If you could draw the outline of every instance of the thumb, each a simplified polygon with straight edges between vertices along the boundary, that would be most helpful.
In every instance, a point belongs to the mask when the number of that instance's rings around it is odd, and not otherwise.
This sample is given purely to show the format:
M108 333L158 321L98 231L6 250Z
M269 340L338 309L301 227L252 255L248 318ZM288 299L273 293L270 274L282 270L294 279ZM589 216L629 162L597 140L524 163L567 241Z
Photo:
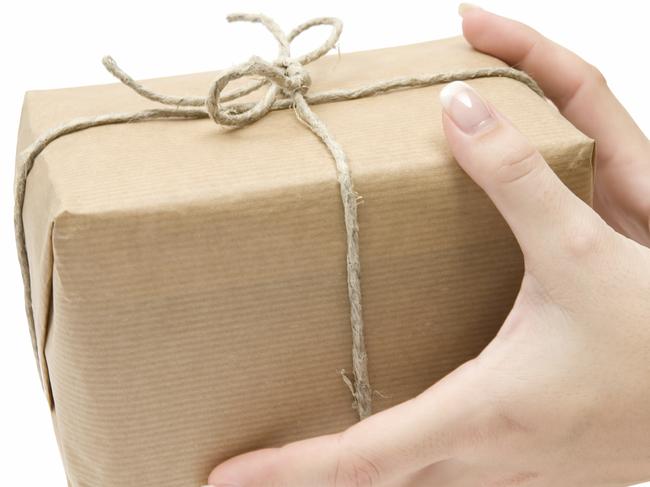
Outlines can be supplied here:
M452 152L459 164L468 174L488 195L507 222L515 235L527 260L536 256L547 255L555 250L564 248L562 242L581 240L588 235L590 240L602 222L593 211L564 185L551 169L541 155L530 143L509 121L467 84L462 82L453 82L443 89L440 95L443 111L443 127Z
M455 456L472 447L478 426L493 420L504 421L483 392L485 383L474 361L469 361L415 398L375 414L352 426L343 432L290 443L280 448L270 448L247 453L230 459L215 468L208 478L209 486L220 487L290 486L319 487L327 485L346 487L392 485L406 475Z

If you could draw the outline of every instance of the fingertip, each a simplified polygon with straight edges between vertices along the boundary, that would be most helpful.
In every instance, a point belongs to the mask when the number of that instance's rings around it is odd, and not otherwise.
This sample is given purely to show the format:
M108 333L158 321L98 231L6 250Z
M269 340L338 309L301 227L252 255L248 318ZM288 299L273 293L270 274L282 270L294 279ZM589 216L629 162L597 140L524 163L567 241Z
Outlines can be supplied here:
M445 138L452 155L458 164L463 166L456 155L462 150L462 146L467 143L465 142L466 137L454 122L450 116L443 110L442 113L442 125Z
M450 132L452 131L456 128L453 122L447 113L443 110L442 109L441 115L443 130L445 135L447 139L454 136L454 134Z
M462 18L466 14L472 10L479 9L481 8L476 5L471 3L465 2L463 2L458 5L458 13Z
M246 487L254 485L261 479L265 478L269 469L274 462L276 450L271 448L251 452L236 456L223 462L213 469L208 478L206 487Z
M461 3L458 8L458 12L462 19L462 27L463 35L470 44L473 44L473 39L475 39L483 25L483 20L489 12L475 5L465 3Z
M228 473L229 467L225 466L228 462L220 465L213 469L209 476L207 480L207 485L202 487L245 487L239 482L235 482L237 478ZM229 476L234 477L229 479Z
M440 94L440 101L444 111L458 128L465 134L473 136L484 132L489 128L493 126L496 120L492 110L488 102L474 89L468 84L462 81L455 81L445 86Z
M462 81L455 81L444 86L439 95L439 102L442 109L441 114L443 131L449 147L456 160L459 161L458 155L469 142L467 139L471 136L464 132L454 118L453 113L459 105L462 109L463 104L457 98L470 87Z
M463 34L467 42L475 49L498 58L510 65L517 65L531 48L542 36L531 27L521 22L481 9L470 9L463 17Z

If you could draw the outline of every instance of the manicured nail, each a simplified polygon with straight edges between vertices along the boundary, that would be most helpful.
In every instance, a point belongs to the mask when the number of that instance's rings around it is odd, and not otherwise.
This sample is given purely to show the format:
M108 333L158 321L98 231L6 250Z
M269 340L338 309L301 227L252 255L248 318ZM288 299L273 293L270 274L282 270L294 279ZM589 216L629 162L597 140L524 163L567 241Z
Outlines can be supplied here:
M476 5L470 3L466 3L464 2L459 4L458 9L458 13L461 17L471 10L481 8Z
M479 94L467 84L461 81L455 81L444 87L440 94L440 100L445 112L462 131L468 134L474 134L492 125L495 121L492 113Z

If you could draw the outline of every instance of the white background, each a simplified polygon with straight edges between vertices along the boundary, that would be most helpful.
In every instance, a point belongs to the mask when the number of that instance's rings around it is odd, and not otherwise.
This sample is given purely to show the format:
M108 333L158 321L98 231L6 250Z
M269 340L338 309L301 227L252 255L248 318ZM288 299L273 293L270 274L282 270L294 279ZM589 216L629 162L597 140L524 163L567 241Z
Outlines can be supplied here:
M112 82L100 63L101 56L111 53L134 78L145 78L217 69L246 60L254 53L271 59L277 48L261 27L226 23L224 17L229 12L265 12L288 29L309 18L320 16L338 16L346 23L339 47L344 52L418 42L460 34L460 22L455 1L441 1L353 2L349 0L300 1L158 2L112 0L108 2L70 1L41 2L24 0L5 3L0 17L1 91L3 95L0 117L0 355L0 486L66 486L47 407L36 372L23 305L22 284L15 249L12 218L15 140L24 90L30 90ZM643 1L494 1L484 1L481 6L526 22L598 66L619 98L646 132L650 133L650 98L648 94L648 51L650 47L647 9ZM297 47L300 53L310 46L308 34Z

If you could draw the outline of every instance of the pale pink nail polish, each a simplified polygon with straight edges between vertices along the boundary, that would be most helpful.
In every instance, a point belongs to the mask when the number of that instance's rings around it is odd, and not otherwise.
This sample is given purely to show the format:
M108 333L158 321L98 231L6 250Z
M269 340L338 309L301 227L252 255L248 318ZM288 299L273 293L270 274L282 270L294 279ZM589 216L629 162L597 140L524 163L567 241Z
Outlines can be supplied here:
M443 108L447 114L462 131L468 134L474 134L480 131L488 129L495 121L494 116L479 94L467 84L461 81L454 81L446 86L440 93L440 98Z

